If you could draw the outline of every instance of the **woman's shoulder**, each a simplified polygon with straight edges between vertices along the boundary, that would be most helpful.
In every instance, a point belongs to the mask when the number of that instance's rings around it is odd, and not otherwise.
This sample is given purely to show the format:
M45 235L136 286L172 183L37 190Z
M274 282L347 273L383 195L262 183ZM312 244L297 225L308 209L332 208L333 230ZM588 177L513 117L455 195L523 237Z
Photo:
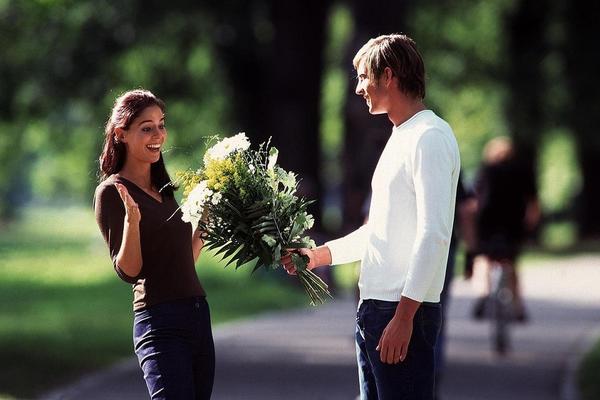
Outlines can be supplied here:
M95 190L95 194L94 196L95 202L101 201L105 201L113 199L119 199L119 195L114 183L118 182L116 175L111 175L98 184Z

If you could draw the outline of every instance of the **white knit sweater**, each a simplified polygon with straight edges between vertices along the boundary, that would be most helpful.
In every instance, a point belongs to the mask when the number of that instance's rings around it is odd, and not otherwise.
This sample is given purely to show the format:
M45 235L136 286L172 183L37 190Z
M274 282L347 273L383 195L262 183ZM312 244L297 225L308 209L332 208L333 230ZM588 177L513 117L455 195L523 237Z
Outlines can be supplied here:
M346 236L326 243L331 252L333 265L362 260L359 286L361 299L374 299L390 301L399 301L402 295L417 301L438 302L443 285L454 216L456 190L460 167L459 149L451 127L429 109L416 114L400 125L395 127L381 155L372 179L372 196L368 222L360 228Z

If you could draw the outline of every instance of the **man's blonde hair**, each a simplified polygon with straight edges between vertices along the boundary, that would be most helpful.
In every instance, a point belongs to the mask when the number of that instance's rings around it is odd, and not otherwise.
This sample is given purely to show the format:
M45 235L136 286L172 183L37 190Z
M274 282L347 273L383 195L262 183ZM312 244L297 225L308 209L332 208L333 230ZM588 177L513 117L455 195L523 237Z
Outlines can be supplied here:
M371 39L358 51L353 60L354 67L357 71L363 61L369 78L372 82L377 82L383 73L386 67L390 68L394 76L398 77L399 89L404 93L421 99L425 98L425 72L424 63L414 41L409 37L403 34L392 34L388 35L384 35Z

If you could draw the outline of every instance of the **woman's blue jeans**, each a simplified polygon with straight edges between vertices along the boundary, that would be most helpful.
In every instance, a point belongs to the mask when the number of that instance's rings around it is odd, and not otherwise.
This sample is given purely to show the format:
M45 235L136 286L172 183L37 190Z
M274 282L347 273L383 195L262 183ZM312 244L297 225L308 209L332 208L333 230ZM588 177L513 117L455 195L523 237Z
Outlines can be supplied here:
M415 315L413 321L413 331L405 360L397 364L385 364L380 361L380 353L376 349L383 331L394 315L398 302L392 302L377 300L362 300L357 313L356 336L356 344L361 400L432 400L434 396L434 374L435 368L434 351L441 324L441 305L437 303L422 303Z
M133 332L135 353L141 366L151 399L166 399L170 400L189 399L210 399L214 380L215 356L208 303L203 296L163 303L135 312Z

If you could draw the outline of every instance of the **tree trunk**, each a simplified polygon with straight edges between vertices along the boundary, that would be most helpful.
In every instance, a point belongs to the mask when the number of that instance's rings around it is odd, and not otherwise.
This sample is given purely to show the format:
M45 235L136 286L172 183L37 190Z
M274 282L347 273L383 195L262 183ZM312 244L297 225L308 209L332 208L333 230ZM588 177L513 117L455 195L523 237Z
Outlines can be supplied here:
M505 109L511 134L514 139L516 150L525 171L533 177L534 181L536 176L537 148L544 125L544 112L542 98L544 90L544 80L541 66L543 60L547 53L547 45L544 38L544 31L547 21L547 4L533 0L522 0L514 13L507 18L506 29L509 34L508 49L509 60L507 78L508 86L510 91Z
M322 188L320 177L320 143L319 136L321 76L323 67L322 54L325 38L325 24L329 2L320 0L301 1L297 0L284 2L272 0L264 2L257 1L245 3L243 12L237 11L238 18L222 23L222 33L218 48L232 85L235 116L239 131L245 131L254 143L258 144L272 138L271 144L277 147L280 153L278 162L283 168L293 171L301 177L300 194L316 201L309 210L315 217L316 225L320 223Z
M265 122L264 131L258 135L273 136L273 143L280 151L279 163L282 167L298 174L301 178L300 193L308 198L316 200L310 210L315 216L316 230L320 228L323 191L320 177L321 169L321 151L319 130L320 122L320 105L323 64L323 50L325 42L326 21L329 2L319 0L297 1L272 1L271 18L274 24L275 35L270 56L270 67L263 76L262 83L267 90L268 101L260 116Z
M600 55L597 49L597 40L600 35L600 26L596 18L600 13L600 5L596 2L590 2L583 0L570 1L565 14L567 29L567 38L565 46L567 81L569 92L568 123L575 137L578 149L579 160L582 176L582 186L578 198L577 211L577 219L580 236L586 238L596 237L600 236L600 152L600 136L598 129L597 117L600 111L600 80L597 76L600 69Z

